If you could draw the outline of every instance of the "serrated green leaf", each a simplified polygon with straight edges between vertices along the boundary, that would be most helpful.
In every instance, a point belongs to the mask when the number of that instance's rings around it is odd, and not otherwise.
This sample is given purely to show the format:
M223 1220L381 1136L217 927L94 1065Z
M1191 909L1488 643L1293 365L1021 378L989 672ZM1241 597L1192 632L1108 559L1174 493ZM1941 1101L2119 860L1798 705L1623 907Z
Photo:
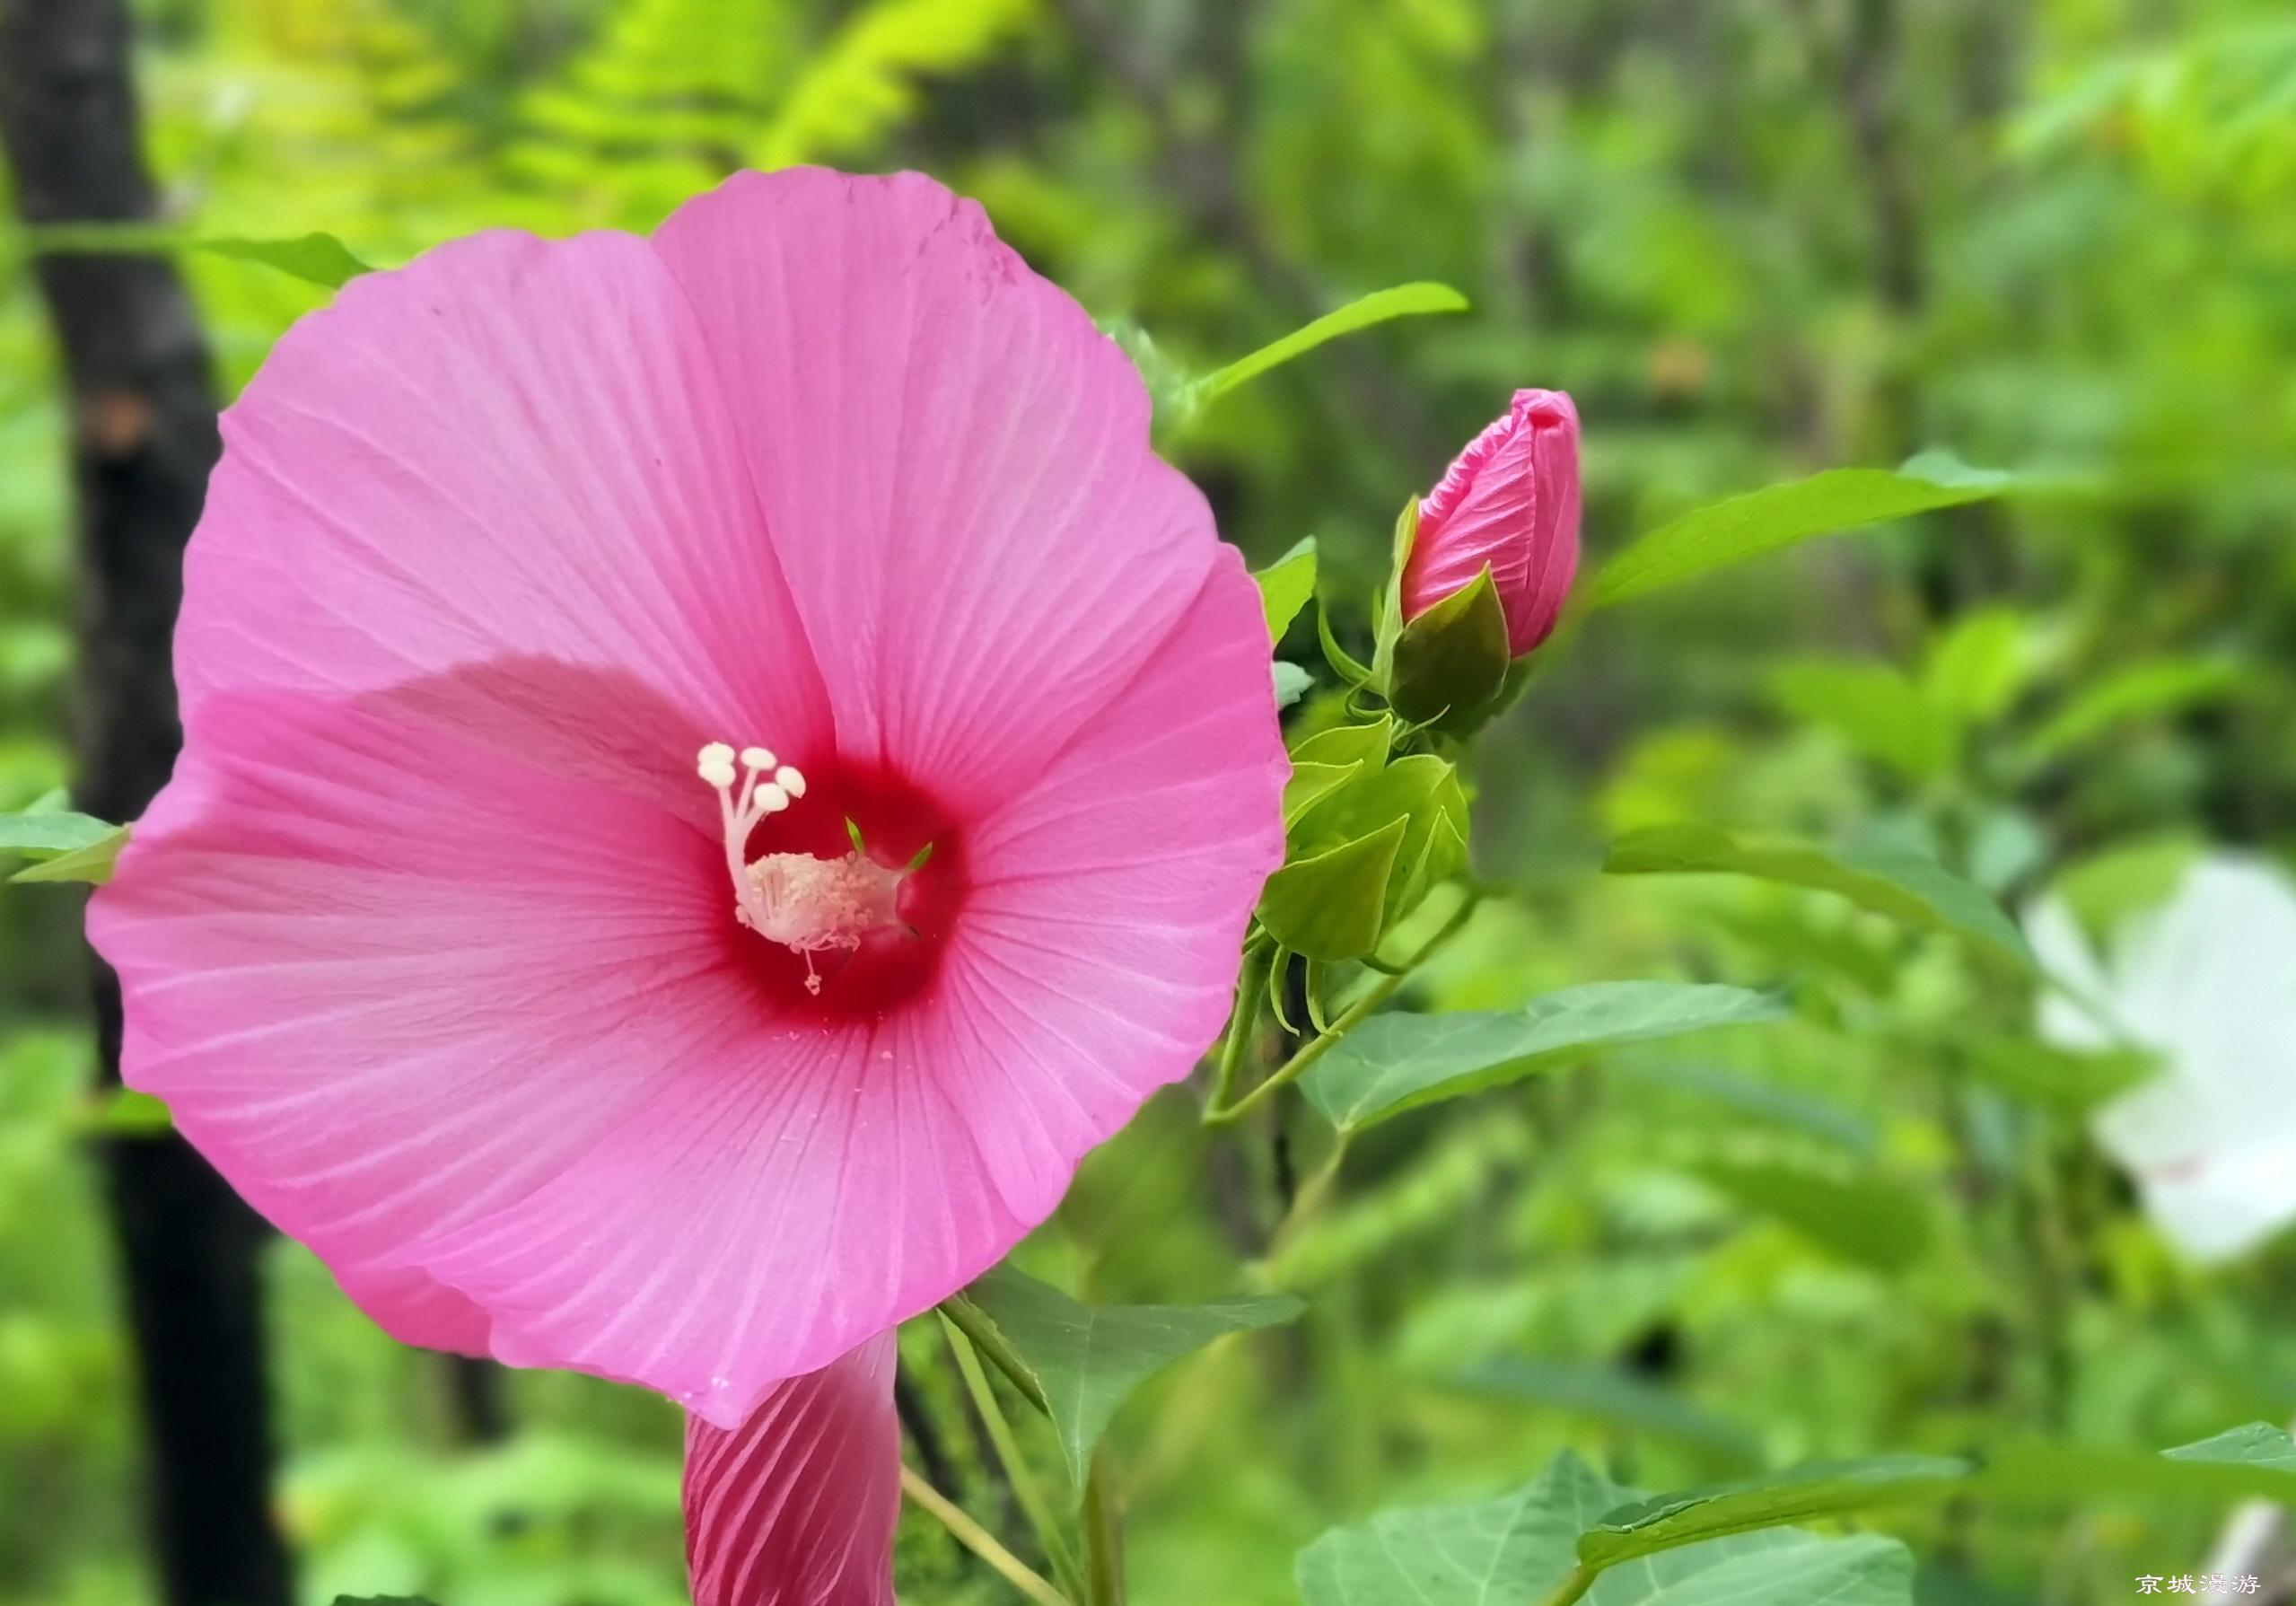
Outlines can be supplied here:
M1306 1606L1521 1606L1544 1601L1572 1568L1577 1535L1630 1495L1566 1451L1523 1488L1490 1502L1384 1511L1360 1526L1330 1530L1299 1553L1294 1580Z
M1288 863L1269 877L1257 907L1260 921L1284 946L1310 958L1332 961L1357 959L1374 951L1383 929L1387 891L1409 822L1398 818L1368 835Z
M1440 283L1415 282L1369 294L1231 363L1206 376L1197 386L1198 405L1207 405L1230 391L1328 341L1398 317L1466 311L1469 303L1459 292Z
M1966 1485L1976 1464L1966 1459L1901 1455L1805 1464L1781 1473L1656 1497L1612 1511L1582 1536L1576 1548L1580 1559L1603 1567L1682 1546L1823 1516L1943 1496Z
M1299 1084L1306 1097L1336 1127L1350 1132L1424 1104L1478 1092L1605 1047L1778 1017L1786 1006L1775 996L1731 986L1627 981L1589 984L1548 995L1517 1011L1376 1015L1354 1029L1303 1075Z
M1234 1296L1188 1306L1089 1306L1009 1267L1000 1267L968 1290L968 1296L987 1314L1039 1382L1069 1470L1080 1489L1097 1443L1127 1395L1153 1373L1229 1334L1290 1322L1306 1308L1301 1301L1290 1295Z
M1313 598L1317 581L1319 557L1314 537L1303 538L1274 563L1253 575L1261 592L1271 639L1280 641L1301 609Z
M1862 908L1920 928L1949 933L1978 942L2026 965L2032 961L2023 935L1998 905L1981 890L1921 855L1898 850L1855 848L1832 852L1805 844L1743 842L1719 828L1695 822L1651 827L1627 833L1613 844L1603 868L1609 873L1730 873L1833 892Z
M1998 496L2014 487L2014 478L1929 458L1915 460L1897 471L1867 469L1836 470L1740 496L1684 515L1642 538L1606 564L1589 590L1589 607L1609 606L1788 546L1808 538Z
M1331 1531L1300 1553L1295 1580L1307 1606L1539 1606L1573 1574L1577 1537L1635 1493L1605 1480L1566 1451L1532 1485L1493 1502L1384 1513L1362 1526ZM1902 1544L1876 1537L1827 1539L1790 1529L1768 1529L1718 1538L1649 1556L1640 1567L1598 1574L1583 1598L1593 1606L1906 1606L1911 1599L1912 1564Z
M865 147L908 112L917 95L916 82L931 75L953 75L977 61L1026 26L1034 11L1033 0L881 0L852 10L837 32L809 54L801 75L780 99L773 117L748 146L747 165L768 171Z

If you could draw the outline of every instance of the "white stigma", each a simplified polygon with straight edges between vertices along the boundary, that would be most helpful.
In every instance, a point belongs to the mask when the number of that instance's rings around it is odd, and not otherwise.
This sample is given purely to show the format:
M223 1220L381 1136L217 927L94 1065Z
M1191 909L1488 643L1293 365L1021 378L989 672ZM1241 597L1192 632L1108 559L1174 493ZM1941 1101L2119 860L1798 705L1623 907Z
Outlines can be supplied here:
M757 745L736 750L724 742L711 742L697 754L697 775L718 794L727 865L740 923L805 957L808 991L818 994L822 983L812 964L815 952L856 949L869 931L902 926L897 909L898 890L907 872L887 869L857 851L834 860L802 854L773 853L745 863L747 839L758 823L804 795L808 783L799 768L780 763L773 750ZM734 761L738 755L742 772L737 792Z

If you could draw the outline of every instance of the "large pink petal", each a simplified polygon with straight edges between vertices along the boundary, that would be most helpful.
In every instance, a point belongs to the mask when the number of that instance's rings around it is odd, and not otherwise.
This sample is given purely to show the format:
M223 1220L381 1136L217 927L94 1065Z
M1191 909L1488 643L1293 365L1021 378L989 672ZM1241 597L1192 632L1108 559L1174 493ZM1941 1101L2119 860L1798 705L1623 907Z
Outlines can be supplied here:
M801 609L848 758L882 763L952 805L1008 795L1030 778L1135 675L1199 590L1217 546L1208 510L1192 486L1149 451L1147 396L1133 366L1076 303L996 240L980 209L916 173L878 178L799 169L739 175L672 215L654 239L708 328L776 548Z
M1009 1199L970 1133L977 1113L951 1101L938 1009L907 1007L876 1022L790 1020L723 1031L713 1053L680 1060L641 1107L623 1110L574 1165L518 1200L423 1248L425 1268L495 1313L494 1353L513 1365L565 1365L656 1387L722 1427L741 1422L780 1378L819 1368L863 1338L925 1308L985 1270L1056 1202L1069 1166L1045 1157L1032 1196ZM704 1005L713 1019L732 997Z
M1260 593L1232 551L1225 551L1179 627L1149 665L1026 793L976 831L969 844L971 889L944 979L942 1085L970 1118L973 1139L1021 1214L1031 1215L1056 1204L1076 1157L1119 1127L1152 1092L1187 1073L1231 1009L1240 945L1261 883L1284 856L1279 794L1289 771L1274 711Z
M689 1576L696 1606L892 1606L891 1544L899 1513L899 1432L890 1394L897 1351L889 1331L871 1339L828 1366L780 1384L739 1427L730 1430L689 1419L684 1489Z
M758 998L723 983L724 874L715 837L671 808L700 787L662 773L689 765L692 729L644 689L546 663L493 666L344 703L287 692L216 693L204 728L90 908L90 937L120 973L127 1014L122 1067L129 1084L167 1099L180 1129L267 1216L318 1251L385 1325L410 1338L466 1349L486 1342L486 1319L427 1273L419 1245L511 1204L557 1175L641 1104L673 1066L714 1057L730 1031L758 1030ZM666 745L653 771L619 761L616 742L645 731ZM564 722L521 723L504 681L522 684L532 706L573 708Z
M647 241L601 233L554 242L498 231L442 245L402 270L362 276L284 336L223 420L225 448L188 554L176 664L195 745L208 698L236 687L360 692L485 659L522 654L622 672L671 698L725 740L794 747L816 741L826 728L815 676L692 311Z

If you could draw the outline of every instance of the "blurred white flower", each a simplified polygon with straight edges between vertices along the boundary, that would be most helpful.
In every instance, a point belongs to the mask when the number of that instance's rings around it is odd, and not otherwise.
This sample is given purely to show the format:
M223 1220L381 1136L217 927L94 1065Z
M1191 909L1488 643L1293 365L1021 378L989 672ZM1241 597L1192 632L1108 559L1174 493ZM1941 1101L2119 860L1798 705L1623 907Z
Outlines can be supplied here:
M2160 1074L2099 1110L2092 1127L2098 1142L2137 1180L2148 1213L2167 1235L2198 1259L2223 1259L2248 1251L2296 1216L2296 883L2278 866L2257 858L2222 853L2195 862L2165 905L2121 924L2102 962L2071 910L2058 899L2044 899L2027 913L2028 934L2045 969L2093 1004L2092 1010L2055 993L2044 997L2038 1023L2042 1036L2060 1047L2085 1050L2134 1045L2161 1056Z

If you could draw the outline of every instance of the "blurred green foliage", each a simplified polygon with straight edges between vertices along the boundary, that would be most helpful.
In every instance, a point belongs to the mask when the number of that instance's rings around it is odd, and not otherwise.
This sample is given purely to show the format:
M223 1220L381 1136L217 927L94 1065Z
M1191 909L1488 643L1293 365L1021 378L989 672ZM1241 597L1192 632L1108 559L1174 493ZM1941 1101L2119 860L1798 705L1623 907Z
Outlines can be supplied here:
M1507 882L1406 1002L1502 1010L1565 986L1638 976L1795 990L1790 1020L1610 1056L1364 1131L1309 1208L1276 1221L1330 1140L1295 1099L1279 1122L1206 1136L1171 1094L1093 1160L1028 1262L1092 1299L1154 1304L1269 1285L1310 1296L1298 1327L1177 1365L1116 1421L1139 1601L1287 1602L1293 1552L1328 1528L1398 1504L1487 1500L1574 1446L1619 1482L1668 1488L1815 1456L1962 1450L2016 1431L2151 1450L2296 1411L2296 1260L2284 1247L2207 1275L2174 1258L2083 1136L2084 1071L2030 1042L2030 989L1994 957L1818 892L1735 877L1597 874L1611 838L1686 821L1834 847L1851 864L1930 856L2008 902L2055 885L2093 925L2158 898L2198 841L2287 850L2296 797L2289 671L2296 630L2296 27L2271 0L146 0L142 46L152 155L183 230L255 240L325 232L379 266L473 228L643 227L736 165L921 166L983 200L1005 237L1180 383L1369 290L1423 279L1460 286L1473 310L1351 336L1221 401L1172 445L1256 563L1315 535L1336 619L1353 619L1385 561L1393 512L1522 383L1571 390L1585 419L1593 556L1719 496L1837 465L1891 466L1929 447L2024 476L2026 493L1805 547L1586 619L1557 642L1476 764L1477 872ZM507 1442L472 1445L441 1362L384 1340L299 1250L279 1245L269 1270L285 1435L281 1508L310 1598L419 1590L453 1606L642 1606L680 1600L673 1415L656 1401L578 1378L513 1379ZM142 1595L135 1416L99 1208L73 889L0 904L0 1603L110 1606ZM73 584L60 397L22 241L0 241L0 808L61 785ZM2136 1575L2196 1568L2219 1511L2113 1499L2066 1513L1960 1503L1897 1514L1935 1601L2120 1601ZM227 386L327 291L256 260L186 255ZM949 1490L1026 1547L934 1331L903 1338ZM912 1514L899 1551L906 1599L986 1602L1002 1587ZM1291 626L1287 654L1314 663L1312 607Z

